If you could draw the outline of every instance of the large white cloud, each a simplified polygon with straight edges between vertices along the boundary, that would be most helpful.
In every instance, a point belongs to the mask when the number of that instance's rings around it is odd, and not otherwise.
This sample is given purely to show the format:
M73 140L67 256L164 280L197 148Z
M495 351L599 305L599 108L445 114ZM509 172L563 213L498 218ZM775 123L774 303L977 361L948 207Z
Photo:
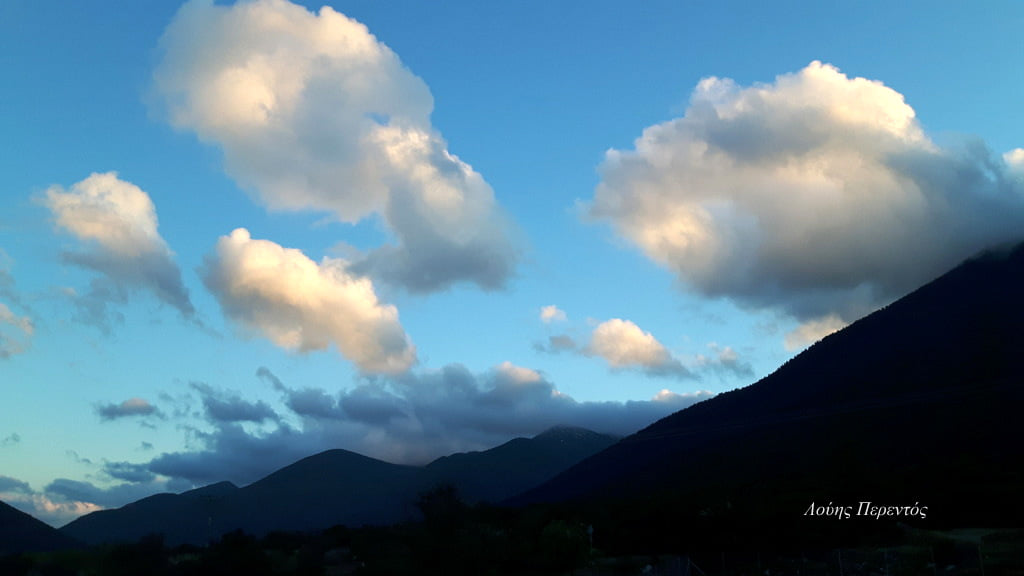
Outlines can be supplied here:
M325 211L342 221L351 222L379 213L398 241L368 253L360 268L414 291L434 291L467 280L488 289L501 287L513 272L517 255L508 224L496 204L491 188L470 166L448 151L446 142L431 125L432 97L425 83L405 68L395 53L375 38L362 24L325 6L317 14L283 0L242 1L233 6L215 5L211 0L195 0L184 5L167 29L161 43L163 58L155 74L155 91L165 105L169 121L178 128L194 131L200 139L222 148L227 172L271 209Z
M324 349L333 343L341 354L356 364L361 371L369 373L392 373L406 371L416 360L415 350L400 323L397 308L379 302L370 279L351 274L346 260L325 258L318 264L296 249L287 249L271 241L252 239L246 229L235 229L230 236L221 237L213 254L206 257L202 278L230 318L255 330L276 344L289 350L306 351Z
M1023 161L1020 151L998 157L976 142L955 150L941 148L929 139L901 94L877 81L848 77L832 66L815 61L801 71L777 77L773 83L742 87L727 79L707 78L698 83L684 116L646 129L630 151L609 150L601 167L602 179L588 208L589 216L609 221L617 233L635 244L650 258L672 270L684 285L705 295L729 297L746 306L780 309L804 322L834 315L847 322L927 281L986 246L1020 237L1024 226L1024 182L1013 174Z
M85 250L63 253L65 261L97 272L102 275L94 281L84 306L102 309L94 317L103 315L106 301L124 301L127 292L139 289L149 291L161 301L174 307L185 317L194 318L194 309L172 253L158 231L158 221L155 206L146 192L132 183L119 179L116 172L92 173L88 178L74 184L66 192L61 186L51 186L41 200L52 214L56 225L86 245Z

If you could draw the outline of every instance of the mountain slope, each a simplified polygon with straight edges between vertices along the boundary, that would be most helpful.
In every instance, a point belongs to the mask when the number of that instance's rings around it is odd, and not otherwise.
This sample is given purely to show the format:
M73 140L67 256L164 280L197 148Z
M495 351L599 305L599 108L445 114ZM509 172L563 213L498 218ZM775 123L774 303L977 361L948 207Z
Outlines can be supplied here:
M149 534L162 533L169 544L188 542L205 542L210 538L230 530L233 525L233 498L239 489L229 482L222 482L178 494L163 493L150 496L116 509L97 511L81 517L62 527L61 532L89 544L108 542L131 542Z
M586 429L569 427L555 427L532 438L517 438L492 449L480 452L460 453L440 458L424 467L431 484L451 484L457 487L461 498L470 503L482 501L497 502L543 482L577 462L610 446L617 441L616 437L596 433Z
M411 516L417 493L425 487L419 468L392 464L343 450L337 449L316 454L285 467L258 481L241 489L234 503L237 511L236 523L247 531L260 534L273 530L310 530L323 529L339 523L352 525L392 523Z
M0 556L13 553L50 551L71 548L79 544L75 540L31 516L5 503L0 502Z
M615 438L576 428L555 428L530 439L519 438L487 451L451 455L423 467L395 465L344 450L329 450L295 462L241 489L225 482L179 494L158 494L116 509L94 512L67 524L60 531L91 544L119 541L134 541L150 533L163 533L168 544L190 543L199 544L238 528L259 535L276 530L320 530L336 524L385 524L416 518L418 494L440 484L453 484L464 499L471 502L501 500L548 479L573 464L613 443Z
M802 517L811 502L858 506L861 500L890 505L929 505L929 522L948 525L962 523L1017 524L1022 506L1015 495L1024 483L1024 445L1019 413L1024 404L1024 369L1020 361L1024 336L1024 245L980 255L891 305L822 340L756 384L718 396L670 416L577 465L543 485L513 500L513 503L649 499L654 495L677 502L673 515L685 510L706 516L719 507L751 523L767 526L818 521L807 529L822 529L820 519Z

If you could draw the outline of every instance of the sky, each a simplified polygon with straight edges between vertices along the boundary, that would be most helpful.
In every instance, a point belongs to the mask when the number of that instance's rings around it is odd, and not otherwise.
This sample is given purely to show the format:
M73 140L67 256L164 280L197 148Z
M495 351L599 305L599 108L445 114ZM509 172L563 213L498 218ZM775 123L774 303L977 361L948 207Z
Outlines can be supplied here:
M84 513L227 479L241 486L299 458L338 447L397 463L421 464L451 452L484 449L561 424L625 436L676 410L761 379L815 341L916 288L979 250L1024 236L1024 5L1017 2L589 2L239 1L46 3L6 0L0 11L0 499L58 527Z

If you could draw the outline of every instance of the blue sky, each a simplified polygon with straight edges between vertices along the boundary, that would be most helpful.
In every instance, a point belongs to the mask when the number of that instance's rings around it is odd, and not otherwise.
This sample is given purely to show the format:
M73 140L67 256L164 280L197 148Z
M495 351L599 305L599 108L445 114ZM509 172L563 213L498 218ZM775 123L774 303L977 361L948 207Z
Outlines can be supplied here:
M243 484L307 454L338 446L395 462L420 463L452 451L480 449L563 422L623 435L703 398L755 382L817 339L927 281L986 245L1016 239L1024 225L1024 84L1023 7L1015 2L783 3L709 2L334 2L330 4L173 2L41 3L15 0L0 5L0 174L0 498L57 526L84 512L223 479Z

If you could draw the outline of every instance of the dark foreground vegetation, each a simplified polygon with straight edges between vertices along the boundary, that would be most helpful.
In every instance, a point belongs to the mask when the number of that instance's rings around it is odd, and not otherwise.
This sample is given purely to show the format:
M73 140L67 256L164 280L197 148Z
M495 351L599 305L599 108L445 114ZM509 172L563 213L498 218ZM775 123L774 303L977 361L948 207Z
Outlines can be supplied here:
M417 504L423 519L385 527L336 527L320 532L273 532L261 538L238 531L226 534L206 546L166 546L161 535L150 535L133 543L42 553L0 557L0 575L174 576L179 575L302 575L306 576L357 575L626 575L631 574L692 575L936 575L1024 575L1024 530L929 530L882 519L870 519L870 523L848 524L846 530L808 530L807 526L782 521L775 526L745 524L741 515L726 509L704 510L677 523L666 522L665 510L674 507L670 502L649 502L661 512L633 503L619 507L532 506L519 509L464 505L452 487L441 487L422 494Z

